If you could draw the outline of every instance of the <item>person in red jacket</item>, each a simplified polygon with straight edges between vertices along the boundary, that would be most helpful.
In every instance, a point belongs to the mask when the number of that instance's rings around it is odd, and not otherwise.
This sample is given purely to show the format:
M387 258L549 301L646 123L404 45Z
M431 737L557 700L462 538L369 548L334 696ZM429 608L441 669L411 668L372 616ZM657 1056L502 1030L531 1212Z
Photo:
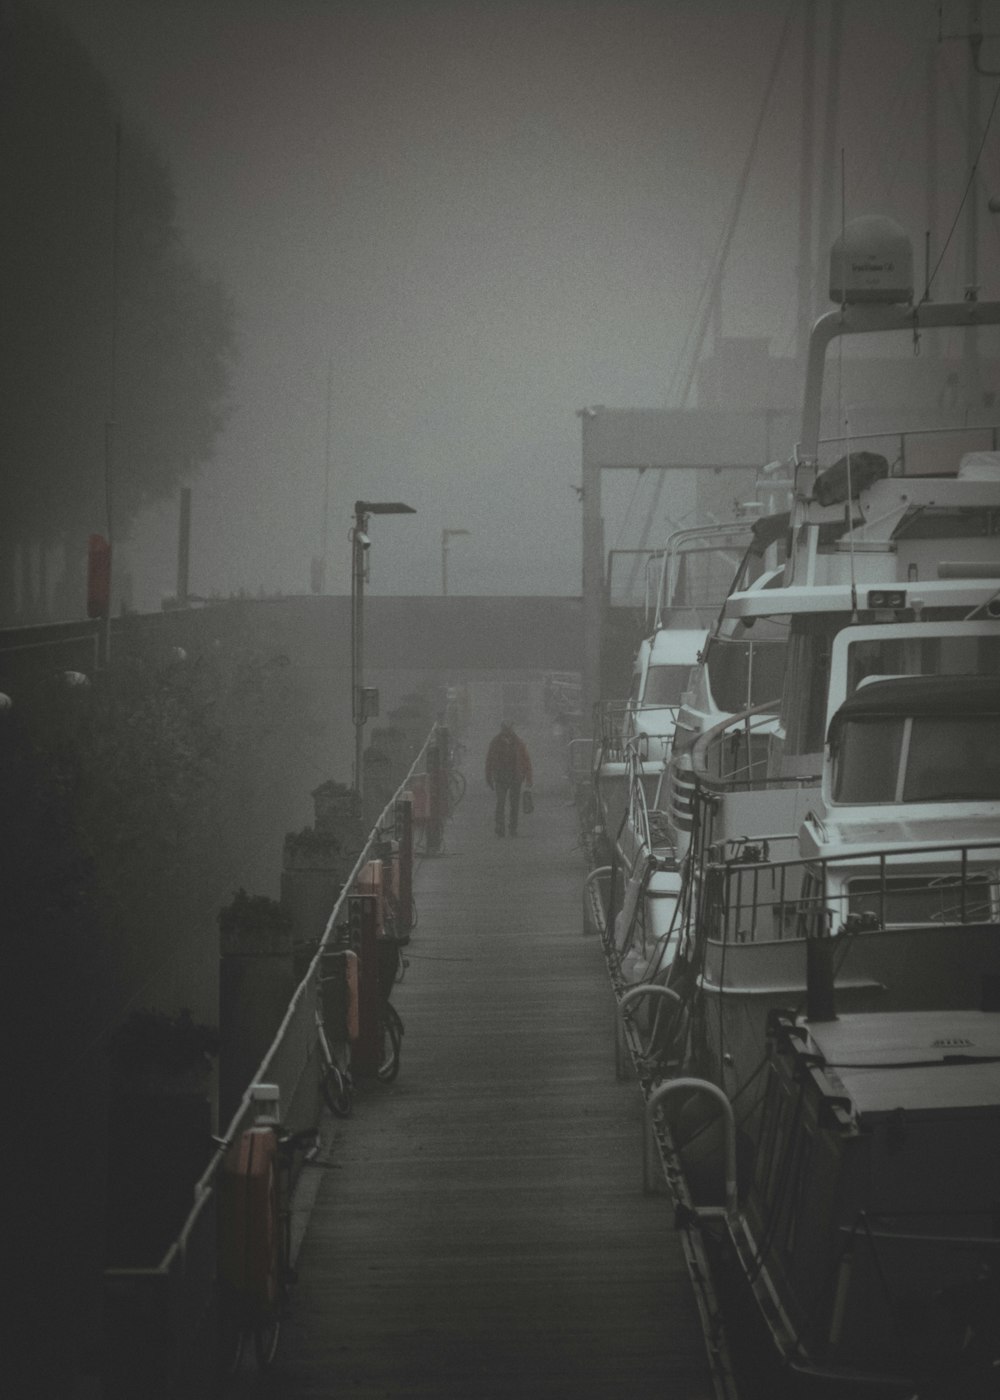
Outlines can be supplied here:
M505 836L505 815L510 812L506 824L511 836L516 836L520 805L521 791L523 783L532 784L532 768L527 748L508 721L504 721L499 732L491 741L487 752L485 770L486 784L496 793L495 828L497 836Z

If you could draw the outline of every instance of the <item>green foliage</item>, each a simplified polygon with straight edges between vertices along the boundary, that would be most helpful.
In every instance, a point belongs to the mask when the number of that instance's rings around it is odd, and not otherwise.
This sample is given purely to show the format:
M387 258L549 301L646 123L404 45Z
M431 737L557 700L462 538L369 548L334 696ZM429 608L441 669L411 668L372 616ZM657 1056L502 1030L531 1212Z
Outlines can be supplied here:
M8 948L38 982L55 959L99 963L109 986L135 987L171 953L178 961L208 909L217 910L221 885L246 868L248 856L268 842L276 866L282 829L274 830L281 781L291 768L289 744L303 725L303 702L287 658L260 650L230 619L227 641L220 637L182 661L140 635L119 644L112 668L95 676L89 688L70 689L53 681L19 702L0 724L0 879L11 929Z
M366 834L362 822L362 806L360 796L353 788L330 778L312 792L316 816L316 830L322 832L330 832L337 836L340 844L360 850Z
M360 796L350 787L331 779L321 785L312 792L315 810L315 825L285 834L284 859L286 869L317 862L338 872L342 879L348 875L363 847L367 836Z
M263 895L250 895L241 887L235 894L230 904L219 911L218 920L219 928L224 940L232 939L240 932L264 936L274 933L284 933L291 929L291 919L279 902Z

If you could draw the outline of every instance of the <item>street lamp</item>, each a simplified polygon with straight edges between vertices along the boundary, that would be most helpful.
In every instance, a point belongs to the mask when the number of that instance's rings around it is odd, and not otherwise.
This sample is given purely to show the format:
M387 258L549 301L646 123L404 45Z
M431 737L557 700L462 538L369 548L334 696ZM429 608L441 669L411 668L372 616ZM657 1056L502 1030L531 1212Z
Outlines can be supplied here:
M442 596L447 596L448 591L447 582L447 563L448 543L449 537L469 535L470 531L463 528L446 528L442 530L441 555L441 566Z
M363 687L363 605L364 583L367 576L366 559L371 543L367 532L369 515L402 514L415 513L415 509L401 502L371 502L360 500L355 503L355 522L352 530L351 619L351 681L352 715L355 733L354 791L362 795L362 757L364 725L370 714L375 714L374 696Z

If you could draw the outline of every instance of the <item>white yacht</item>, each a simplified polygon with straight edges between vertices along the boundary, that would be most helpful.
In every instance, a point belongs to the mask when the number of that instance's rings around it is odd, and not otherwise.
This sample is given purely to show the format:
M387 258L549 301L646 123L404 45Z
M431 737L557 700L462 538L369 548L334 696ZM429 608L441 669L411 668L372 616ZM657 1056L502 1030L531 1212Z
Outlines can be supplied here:
M853 1396L939 1394L946 1376L968 1373L972 1393L998 1375L995 1250L990 1220L1000 1099L1000 743L1000 424L989 420L920 432L880 425L823 440L819 432L826 347L839 336L895 332L917 342L930 328L1000 326L1000 303L912 304L904 248L894 229L868 220L839 241L832 282L840 307L812 329L802 435L793 458L794 497L781 576L730 595L724 614L737 629L787 625L787 652L779 707L733 715L700 734L691 746L691 818L678 940L669 978L684 1039L667 1035L657 1098L684 1105L667 1118L673 1144L693 1171L683 1138L724 1110L725 1205L705 1216L752 1301L778 1371L799 1394ZM755 738L767 757L735 777L717 760L740 733L751 755Z

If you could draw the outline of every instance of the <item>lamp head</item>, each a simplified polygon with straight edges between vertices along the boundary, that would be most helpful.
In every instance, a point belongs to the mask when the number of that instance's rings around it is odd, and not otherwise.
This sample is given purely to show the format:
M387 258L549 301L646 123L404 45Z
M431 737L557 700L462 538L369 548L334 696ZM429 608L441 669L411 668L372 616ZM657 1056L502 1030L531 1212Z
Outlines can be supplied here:
M359 517L370 514L395 514L416 513L415 508L400 502L371 502L359 500L355 504L355 514Z

